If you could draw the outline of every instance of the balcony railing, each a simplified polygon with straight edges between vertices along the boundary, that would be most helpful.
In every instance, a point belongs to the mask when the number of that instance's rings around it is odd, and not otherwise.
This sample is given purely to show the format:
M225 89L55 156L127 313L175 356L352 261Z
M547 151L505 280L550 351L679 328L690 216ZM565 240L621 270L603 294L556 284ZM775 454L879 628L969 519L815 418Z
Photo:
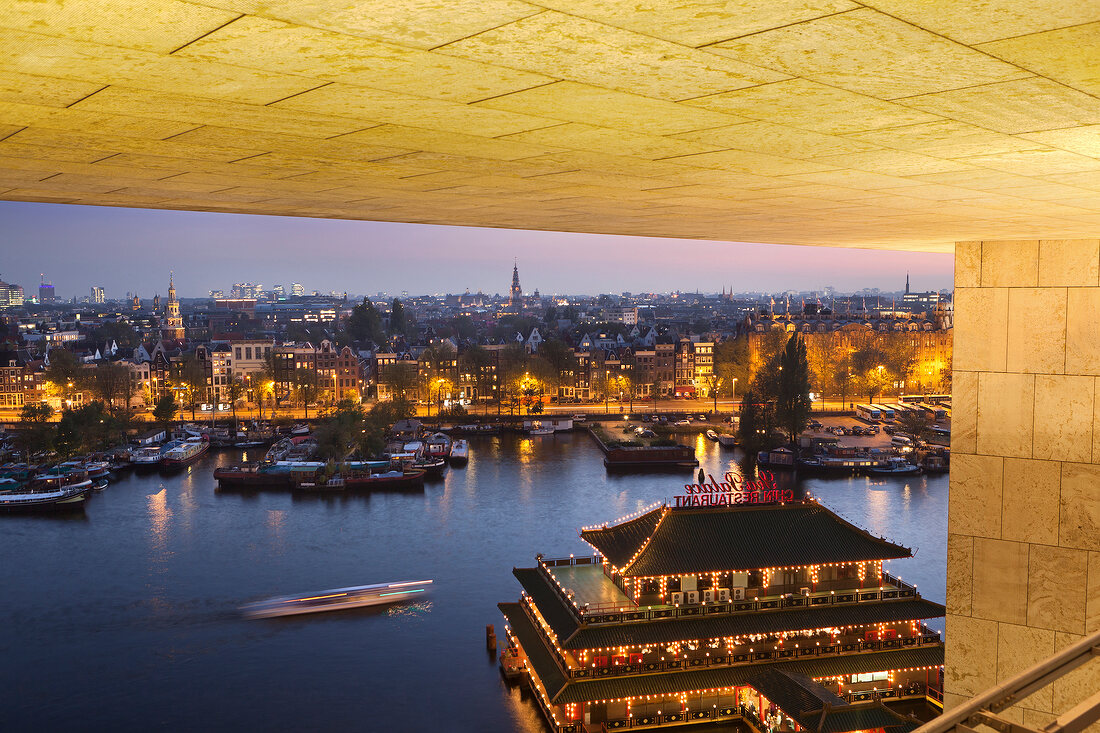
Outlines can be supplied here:
M859 588L795 595L791 594L739 601L701 603L697 605L644 607L602 603L579 606L554 577L549 568L571 565L595 564L599 562L598 556L578 558L546 559L539 558L538 567L578 622L584 625L615 624L715 615L746 614L791 608L805 608L856 604L868 602L906 600L917 597L916 588L884 572L881 582L892 587Z
M587 679L690 670L720 666L727 666L799 659L822 656L837 656L911 648L941 644L939 634L921 625L922 634L881 640L869 640L802 647L790 647L759 651L745 650L678 659L601 666L573 667L559 652L533 610L530 598L525 596L521 606L545 642L562 674L572 679Z

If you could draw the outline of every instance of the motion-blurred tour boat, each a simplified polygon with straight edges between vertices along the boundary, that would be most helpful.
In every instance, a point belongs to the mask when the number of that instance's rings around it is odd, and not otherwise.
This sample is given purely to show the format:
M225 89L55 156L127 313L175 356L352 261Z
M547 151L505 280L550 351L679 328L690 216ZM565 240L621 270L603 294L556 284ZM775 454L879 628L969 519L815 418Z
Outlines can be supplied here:
M368 585L327 590L299 596L282 596L243 606L241 610L248 618L266 618L313 613L392 603L407 600L425 594L432 580L423 580L381 584Z

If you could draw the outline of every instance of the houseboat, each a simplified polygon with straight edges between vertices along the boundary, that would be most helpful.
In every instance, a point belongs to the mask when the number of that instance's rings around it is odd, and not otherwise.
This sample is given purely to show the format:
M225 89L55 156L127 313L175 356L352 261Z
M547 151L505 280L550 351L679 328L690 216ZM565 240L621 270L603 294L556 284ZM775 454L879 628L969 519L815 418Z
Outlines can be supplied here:
M167 468L176 468L185 466L197 459L206 452L209 446L209 441L204 437L190 437L184 440L167 445L161 456L161 465Z
M449 436L440 432L433 434L424 441L424 452L433 458L446 460L450 453L452 442Z
M46 475L35 477L29 486L14 488L8 491L0 491L0 512L19 513L38 513L76 511L83 510L86 499L94 484L85 474L72 472L67 474Z
M386 604L410 600L425 594L433 580L421 580L341 588L294 596L278 597L244 606L241 610L248 618L265 618L306 614Z
M919 722L888 707L898 702L928 718L941 711L927 700L938 700L944 651L940 636L923 622L945 616L944 606L921 598L914 587L882 571L883 561L912 556L912 550L866 533L812 500L746 503L758 499L790 499L788 492L732 488L727 498L705 507L678 508L662 505L621 521L582 529L579 535L595 549L594 555L553 559L538 555L534 566L512 570L524 591L518 602L498 604L508 623L504 659L512 669L519 668L554 733L645 727L743 723L751 730L908 733Z
M162 450L160 446L156 445L147 445L145 446L131 448L129 456L130 458L130 463L136 466L154 466L160 463Z

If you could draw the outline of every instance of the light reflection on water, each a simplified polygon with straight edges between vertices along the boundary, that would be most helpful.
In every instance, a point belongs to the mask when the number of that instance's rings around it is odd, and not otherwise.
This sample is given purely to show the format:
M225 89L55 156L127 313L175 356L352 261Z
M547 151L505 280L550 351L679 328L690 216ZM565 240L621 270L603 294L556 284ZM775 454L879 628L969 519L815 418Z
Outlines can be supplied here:
M577 536L579 526L612 520L677 494L695 478L692 472L607 475L599 451L584 433L534 439L508 435L472 438L468 467L448 470L445 480L427 483L422 492L326 497L215 491L212 467L242 463L241 451L206 456L185 472L128 475L91 500L84 519L2 516L0 580L11 592L0 606L0 689L10 690L4 731L71 728L88 719L115 731L145 731L149 726L185 730L364 728L383 730L543 730L533 702L506 688L484 647L484 625L493 623L503 639L503 622L495 603L516 600L521 590L510 569L531 565L538 551L551 556L592 552ZM802 484L829 507L861 527L919 549L916 559L892 562L889 570L917 583L929 598L943 602L946 534L947 477L809 479ZM290 619L245 622L236 609L243 603L275 595L374 582L434 578L429 597L412 604ZM703 470L720 481L727 471L740 472L732 451L686 433L682 438L697 446ZM45 678L81 680L76 690L60 702ZM780 485L792 485L789 475L777 474Z

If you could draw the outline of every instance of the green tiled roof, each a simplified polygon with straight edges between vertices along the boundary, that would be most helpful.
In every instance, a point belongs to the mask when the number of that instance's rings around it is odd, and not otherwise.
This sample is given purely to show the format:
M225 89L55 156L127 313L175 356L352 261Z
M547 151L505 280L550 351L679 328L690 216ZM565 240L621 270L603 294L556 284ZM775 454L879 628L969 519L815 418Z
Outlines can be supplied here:
M513 573L524 589L534 602L539 611L558 637L560 643L566 639L577 630L579 624L571 611L565 606L565 602L550 585L548 579L536 568L514 568Z
M512 631L546 689L551 701L565 685L567 679L559 667L542 637L524 611L519 603L499 603L498 607L507 620Z
M683 641L843 626L938 618L945 615L945 606L923 599L879 601L839 606L816 606L739 614L720 614L649 621L581 626L542 573L535 568L513 569L514 574L553 630L564 649L589 649Z
M664 506L628 521L616 525L581 531L581 537L592 545L616 567L623 567L653 533L664 511Z
M922 599L898 601L870 602L864 604L816 607L741 614L720 614L643 622L586 626L565 638L564 649L587 649L739 636L821 628L937 618L946 615L942 605Z
M817 657L807 660L724 667L712 667L679 672L668 672L644 675L627 675L569 682L552 700L556 703L564 703L677 693L681 691L715 689L749 684L752 677L769 668L814 677L862 673L916 667L939 666L943 664L944 654L942 646L925 646L908 649L834 657Z
M846 733L850 731L872 730L885 727L889 733L907 733L920 726L920 722L903 716L887 708L880 702L876 704L847 705L826 711L822 722L822 709L798 716L803 727L810 731L817 731L821 733Z
M820 711L827 705L838 706L847 704L845 700L811 679L802 675L775 669L765 669L751 678L749 684L781 709L787 715L796 719L810 711Z
M891 559L912 556L910 549L876 537L849 523L818 503L804 503L736 506L727 508L683 509L660 509L620 525L581 532L581 537L591 544L615 566L623 569L624 576L666 576L707 572ZM663 518L654 517L656 512L664 512ZM650 535L644 534L647 527L653 527Z

